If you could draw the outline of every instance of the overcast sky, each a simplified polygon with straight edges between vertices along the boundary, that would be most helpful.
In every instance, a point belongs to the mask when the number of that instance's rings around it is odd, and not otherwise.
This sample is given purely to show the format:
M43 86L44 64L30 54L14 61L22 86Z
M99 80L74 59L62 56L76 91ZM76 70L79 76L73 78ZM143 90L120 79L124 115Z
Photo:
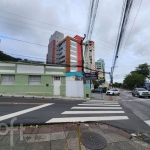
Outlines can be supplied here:
M87 27L89 6L90 0L31 0L33 1L25 0L0 0L0 36L4 36L12 38L31 42L39 44L45 46L40 46L21 42L0 37L1 41L0 46L0 50L15 57L30 58L35 60L38 59L45 61L47 51L47 47L49 40L50 36L56 30L73 37L76 35L83 35L86 31ZM121 82L123 81L125 75L129 73L139 64L147 62L150 65L150 19L149 15L150 13L149 0L141 0L133 0L135 1L132 8L126 32L122 46L116 66L114 73L114 81ZM123 0L100 0L93 33L92 39L95 43L95 61L102 57L105 61L105 68L108 73L112 65L112 60L114 53L116 40L119 24L123 2ZM107 74L106 78L109 82L109 77ZM139 5L140 7L138 12Z

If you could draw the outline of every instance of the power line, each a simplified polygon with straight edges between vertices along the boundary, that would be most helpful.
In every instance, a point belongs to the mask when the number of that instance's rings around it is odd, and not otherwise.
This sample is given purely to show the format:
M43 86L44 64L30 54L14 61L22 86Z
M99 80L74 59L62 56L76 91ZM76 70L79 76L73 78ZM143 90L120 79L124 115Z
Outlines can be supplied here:
M0 20L0 24L1 23L9 25L18 27L23 28L29 30L31 30L44 33L50 35L52 33L49 33L37 30L32 29L25 27L20 26L11 24L5 22L1 22Z
M43 45L35 43L33 43L31 42L18 39L8 37L4 36L1 36L0 34L0 37L9 39L18 41L31 44L45 47L49 47L44 45Z
M129 39L129 37L131 33L136 19L141 6L142 2L142 0L140 2L139 8L138 6L138 10L135 17L131 28L129 34L127 38L127 40L124 46L124 49Z
M32 18L32 19L27 17L16 14L2 10L0 10L2 12L13 15L27 19L38 22L49 25L60 28L67 30L69 30L73 32L78 32L76 31L62 27L58 26L48 23L37 20Z
M14 21L25 24L32 26L33 26L44 29L53 31L57 31L55 30L54 30L47 28L35 25L28 23L20 21L13 19L1 16L0 17L3 18ZM63 32L63 33L68 34L68 33ZM32 30L34 29L29 29ZM50 34L52 33L47 33ZM24 26L23 28L25 28ZM71 35L73 35L72 33ZM16 26L16 25L15 24L15 26ZM19 25L19 27L20 27L20 26ZM28 28L27 27L27 29L28 29ZM41 30L41 32L42 32L42 31ZM46 33L46 32L45 31L45 33ZM69 34L70 34L70 33L69 32Z
M42 23L56 27L60 28L73 32L77 33L84 34L83 32L80 32L72 30L58 26L43 22L39 21L38 21L34 19L29 18L15 14L7 12L6 11L0 10L1 11L5 13L6 13L20 17L24 17L23 18L31 20ZM4 18L18 22L30 25L45 29L53 31L56 31L48 28L47 28L35 25L28 23L27 23L13 19L2 16L0 16L0 17ZM94 38L102 41L110 44L115 45L115 44L101 39L97 37L93 36L92 37ZM68 33L63 32L63 33L68 34ZM72 33L71 35L73 35Z

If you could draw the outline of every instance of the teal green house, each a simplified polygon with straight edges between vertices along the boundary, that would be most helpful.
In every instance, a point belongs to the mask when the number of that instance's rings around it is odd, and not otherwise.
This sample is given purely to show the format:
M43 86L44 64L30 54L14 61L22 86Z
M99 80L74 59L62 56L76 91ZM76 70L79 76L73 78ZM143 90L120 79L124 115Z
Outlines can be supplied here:
M88 97L92 94L91 93L88 88L87 90L85 85L84 84L82 89L77 88L79 89L76 90L83 91L83 94L78 95L80 96L74 94L74 93L70 94L69 92L69 83L73 83L72 85L74 88L73 84L79 84L80 81L72 82L70 80L66 80L66 67L46 65L44 64L36 64L26 63L16 62L18 63L10 62L0 62L0 93L21 94L31 95L44 96L52 96L73 97L79 97L83 98ZM69 94L66 95L66 93L69 93Z

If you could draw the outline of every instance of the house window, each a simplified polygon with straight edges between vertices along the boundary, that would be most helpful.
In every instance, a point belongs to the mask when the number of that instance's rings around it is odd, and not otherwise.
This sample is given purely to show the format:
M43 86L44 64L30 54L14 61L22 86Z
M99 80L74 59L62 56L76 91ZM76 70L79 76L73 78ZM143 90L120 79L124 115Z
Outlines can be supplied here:
M40 85L41 83L41 76L36 76L32 75L30 76L29 77L29 85Z
M6 85L13 85L15 82L15 75L1 75L2 79L1 77L1 84Z
M54 80L60 80L60 77L54 77Z

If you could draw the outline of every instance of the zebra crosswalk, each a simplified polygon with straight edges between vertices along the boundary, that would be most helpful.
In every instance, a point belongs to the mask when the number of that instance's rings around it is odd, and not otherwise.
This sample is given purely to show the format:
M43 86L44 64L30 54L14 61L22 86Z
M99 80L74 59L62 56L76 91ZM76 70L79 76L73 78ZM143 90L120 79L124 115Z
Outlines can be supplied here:
M129 119L128 116L125 115L125 113L122 108L118 102L107 101L95 100L91 100L84 102L81 104L77 104L77 106L74 106L69 109L71 110L67 110L61 113L61 117L57 118L53 118L47 121L46 123L54 123L71 122L80 122L97 121L103 121L120 120L125 120Z

